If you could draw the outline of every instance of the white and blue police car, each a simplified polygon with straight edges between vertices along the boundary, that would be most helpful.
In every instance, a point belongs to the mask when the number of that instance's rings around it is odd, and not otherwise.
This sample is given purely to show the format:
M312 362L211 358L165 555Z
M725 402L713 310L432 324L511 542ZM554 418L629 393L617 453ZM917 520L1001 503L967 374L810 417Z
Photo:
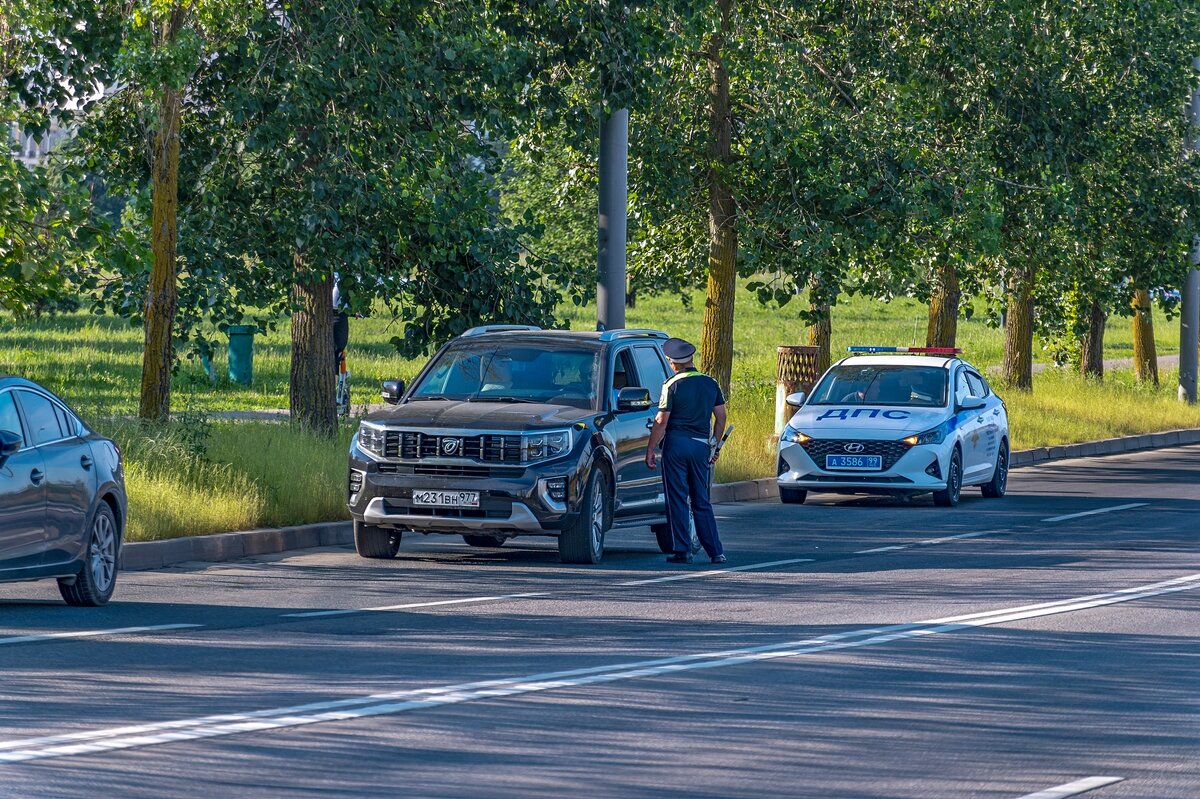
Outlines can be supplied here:
M1004 496L1009 464L1009 431L1005 403L992 391L979 371L956 356L961 350L944 348L850 347L852 354L830 367L807 396L802 392L787 397L788 403L799 408L785 426L780 437L777 480L783 503L803 503L809 491L886 494L903 497L932 492L936 505L956 506L963 486L979 485L985 497Z

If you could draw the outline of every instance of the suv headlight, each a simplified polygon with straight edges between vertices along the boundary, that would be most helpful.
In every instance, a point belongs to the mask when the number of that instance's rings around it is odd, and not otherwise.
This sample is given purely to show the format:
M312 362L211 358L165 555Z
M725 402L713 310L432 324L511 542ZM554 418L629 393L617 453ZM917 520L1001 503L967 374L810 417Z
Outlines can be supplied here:
M384 453L385 437L385 433L384 429L365 423L360 423L357 437L359 448L366 452L379 457L383 457Z
M950 419L937 427L920 433L903 438L902 442L911 446L934 444L939 444L943 442L948 432L952 429Z
M521 458L522 462L529 462L557 457L569 453L572 447L572 435L571 430L567 429L523 435L522 440Z
M781 435L781 440L801 444L811 440L811 437L803 432L793 427L789 424L785 424L784 430Z

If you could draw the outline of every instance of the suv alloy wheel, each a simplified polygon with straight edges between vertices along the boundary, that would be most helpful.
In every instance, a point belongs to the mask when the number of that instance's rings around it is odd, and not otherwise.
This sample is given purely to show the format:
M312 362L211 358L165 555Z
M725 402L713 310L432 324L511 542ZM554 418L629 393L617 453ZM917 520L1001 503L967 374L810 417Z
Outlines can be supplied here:
M604 538L607 527L607 509L609 502L609 491L607 477L601 468L594 468L589 476L578 516L572 524L563 528L558 538L558 548L562 562L594 564L600 561L603 554Z

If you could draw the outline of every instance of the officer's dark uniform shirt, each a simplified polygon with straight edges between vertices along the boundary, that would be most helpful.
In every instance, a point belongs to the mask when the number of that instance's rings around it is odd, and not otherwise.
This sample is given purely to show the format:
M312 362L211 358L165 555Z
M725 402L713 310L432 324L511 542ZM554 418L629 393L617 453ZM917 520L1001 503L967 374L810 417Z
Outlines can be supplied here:
M712 433L712 413L714 408L726 403L717 381L693 368L673 375L664 385L658 409L670 412L665 433L682 435L707 441Z

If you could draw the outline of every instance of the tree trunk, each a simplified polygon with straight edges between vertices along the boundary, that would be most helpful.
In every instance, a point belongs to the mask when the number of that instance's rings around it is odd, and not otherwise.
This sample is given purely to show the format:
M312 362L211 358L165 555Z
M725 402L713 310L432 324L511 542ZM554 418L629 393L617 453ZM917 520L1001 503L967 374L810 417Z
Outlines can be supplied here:
M737 238L737 212L732 192L726 183L727 177L726 169L732 162L732 132L728 74L722 58L722 51L730 29L731 0L718 0L721 17L720 30L709 39L706 53L710 70L709 167L707 176L709 192L709 266L700 353L702 368L717 381L728 397L730 389L733 349L734 301L736 292Z
M181 92L164 86L158 99L157 122L151 154L152 206L151 237L153 260L144 310L144 345L139 407L139 418L152 421L166 421L170 412L170 384L173 365L173 329L177 306L177 266L176 257L177 235L178 173L180 147L179 136L181 109Z
M336 428L335 392L336 388L331 276L299 281L293 288L294 309L291 321L292 345L290 383L290 408L292 420L303 428L322 433L333 433ZM297 273L303 272L298 254L295 259Z
M815 278L809 283L810 310L820 314L819 321L808 327L808 345L817 348L817 360L816 369L818 376L824 373L831 364L831 308L829 303L821 301L818 296L818 284Z
M1033 316L1034 307L1032 294L1034 274L1031 267L1022 267L1010 278L1007 295L1007 310L1005 330L1005 345L1002 372L1004 382L1013 388L1020 390L1032 390L1032 362Z
M1135 293L1132 304L1134 310L1133 323L1134 367L1137 380L1141 382L1151 381L1156 387L1159 383L1157 357L1153 326L1152 303L1148 290L1138 289Z
M946 262L940 267L935 286L929 302L926 347L956 347L957 324L961 295L957 271L951 262Z
M1088 332L1081 339L1081 371L1084 376L1102 380L1104 371L1103 344L1107 314L1098 301L1093 300L1090 307Z

